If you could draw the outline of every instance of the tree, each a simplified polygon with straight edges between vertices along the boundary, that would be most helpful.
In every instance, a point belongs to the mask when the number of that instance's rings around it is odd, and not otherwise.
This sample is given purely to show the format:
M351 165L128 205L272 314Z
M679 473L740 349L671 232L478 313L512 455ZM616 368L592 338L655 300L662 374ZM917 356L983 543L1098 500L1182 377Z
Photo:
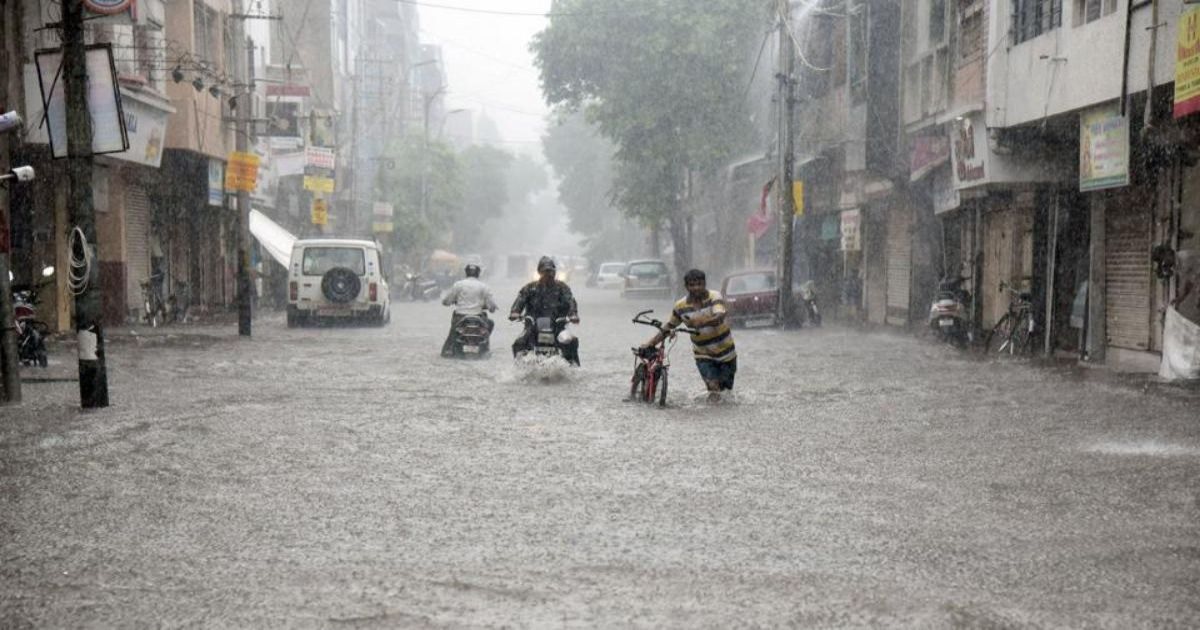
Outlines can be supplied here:
M535 37L532 47L541 75L544 96L549 104L568 111L580 110L616 148L612 196L622 211L650 226L667 226L674 245L676 270L681 272L690 265L691 256L682 201L689 172L712 177L717 169L750 144L753 132L739 86L745 85L761 31L766 27L769 5L759 0L707 0L701 4L690 0L554 0L550 25Z
M459 156L465 175L463 203L454 221L453 244L456 250L465 252L478 250L483 232L481 228L486 221L500 217L509 200L508 172L515 158L509 153L489 146L474 145L465 149Z
M388 148L389 168L380 169L376 184L383 199L390 200L394 209L392 242L396 255L408 259L409 264L418 265L432 249L448 245L448 233L454 217L461 208L463 196L462 166L458 158L448 145L438 142L430 142L426 148L420 136L409 134ZM426 175L428 202L424 213L421 204L423 170Z

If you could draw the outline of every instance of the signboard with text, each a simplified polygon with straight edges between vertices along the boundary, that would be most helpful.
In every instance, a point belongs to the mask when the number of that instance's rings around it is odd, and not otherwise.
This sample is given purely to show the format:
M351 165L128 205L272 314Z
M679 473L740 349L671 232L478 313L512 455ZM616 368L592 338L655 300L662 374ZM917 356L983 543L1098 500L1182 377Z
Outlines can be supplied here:
M225 182L226 189L237 191L253 192L257 186L257 175L259 163L259 158L256 154L243 152L232 152L229 156L226 167Z
M326 200L319 198L312 200L311 211L311 221L313 225L324 226L328 224L328 205Z
M860 210L856 209L841 211L840 231L841 233L841 250L846 251L859 251L861 248L861 219Z
M1129 185L1129 120L1121 114L1118 103L1096 107L1080 115L1079 186L1080 191L1089 191Z
M303 189L312 192L333 193L334 189L334 178L310 175L305 175L303 182Z
M1186 6L1178 22L1175 73L1175 84L1173 116L1179 118L1200 111L1200 5Z

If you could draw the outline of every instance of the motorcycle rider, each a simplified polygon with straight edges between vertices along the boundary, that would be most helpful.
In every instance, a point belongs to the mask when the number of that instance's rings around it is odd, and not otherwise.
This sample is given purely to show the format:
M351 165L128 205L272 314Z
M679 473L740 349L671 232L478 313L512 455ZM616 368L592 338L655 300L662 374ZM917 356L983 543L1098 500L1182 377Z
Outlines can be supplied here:
M556 264L550 256L543 256L539 261L537 267L539 279L524 286L520 291L510 310L509 319L515 322L525 316L533 318L546 317L554 319L565 317L572 323L578 324L577 304L567 283L556 280ZM512 345L514 359L520 352L531 350L536 332L533 327L527 325L525 330ZM569 343L560 345L565 360L576 366L580 365L578 350L578 339L572 339Z
M487 312L495 312L498 308L488 286L479 279L481 269L477 264L467 264L464 269L465 277L454 283L442 301L443 305L454 307L449 333L440 352L442 357L453 357L453 343L457 326L465 316L480 316L486 323L490 334L494 328L494 321L487 316Z

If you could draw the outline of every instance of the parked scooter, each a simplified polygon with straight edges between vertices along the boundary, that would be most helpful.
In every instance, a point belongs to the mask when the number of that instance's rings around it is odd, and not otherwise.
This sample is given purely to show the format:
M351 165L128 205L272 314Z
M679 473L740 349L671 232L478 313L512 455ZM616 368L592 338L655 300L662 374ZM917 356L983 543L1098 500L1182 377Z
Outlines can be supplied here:
M966 278L959 275L953 278L943 278L939 283L939 287L930 310L929 324L935 335L943 341L961 348L969 346L974 340L974 336L967 307L970 301L970 293L961 287Z
M404 299L411 301L430 301L440 299L442 291L437 281L431 278L426 278L421 272L409 272L405 274L405 281L401 293Z
M36 306L38 302L38 289L49 282L55 271L51 265L42 270L43 281L33 285L13 287L14 315L18 347L18 361L25 366L36 366L44 368L48 366L48 354L45 341L50 329L46 324L36 319Z

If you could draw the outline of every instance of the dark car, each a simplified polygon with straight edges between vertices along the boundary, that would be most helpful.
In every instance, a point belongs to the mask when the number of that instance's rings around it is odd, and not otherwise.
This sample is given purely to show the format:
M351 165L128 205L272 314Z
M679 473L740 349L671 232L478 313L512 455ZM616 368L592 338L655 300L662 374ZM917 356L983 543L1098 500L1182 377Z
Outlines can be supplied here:
M779 294L775 270L754 270L731 274L725 277L721 286L721 293L725 300L727 312L727 319L732 326L774 326L777 322L777 311Z
M674 295L667 264L661 260L649 259L630 261L624 271L624 282L621 288L621 298L646 297L668 299Z

